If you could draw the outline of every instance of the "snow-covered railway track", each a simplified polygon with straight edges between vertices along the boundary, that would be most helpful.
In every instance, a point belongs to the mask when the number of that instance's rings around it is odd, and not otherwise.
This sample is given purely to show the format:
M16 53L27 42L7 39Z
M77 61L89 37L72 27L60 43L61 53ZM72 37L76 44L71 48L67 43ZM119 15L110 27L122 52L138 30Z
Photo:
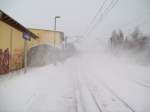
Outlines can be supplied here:
M92 89L87 86L90 93L94 102L96 106L99 111L99 112L103 112L103 110L102 103L101 105L99 101L98 103L97 96L93 91L93 89Z
M137 112L132 106L134 105L128 104L128 102L115 93L111 88L107 85L106 84L99 76L97 77L96 78L97 74L92 71L88 72L87 70L83 69L82 69L77 66L74 67L74 64L73 67L72 66L74 72L73 79L77 79L73 82L77 83L74 85L76 85L75 90L77 91L75 95L76 99L76 112ZM93 109L94 108L96 109Z
M144 81L150 84L150 81L148 80L142 80Z
M98 78L95 79L90 77L90 80L85 76L84 75L84 79L86 79L86 86L88 89L91 95L93 100L95 103L95 104L99 110L99 112L136 112L131 106L120 97L107 85L101 80L102 81L97 81Z
M135 80L134 82L140 86L144 87L148 89L150 89L150 84L148 84L144 81L139 81Z
M77 112L92 112L90 111L99 112L103 112L103 110L101 104L100 105L97 99L97 96L95 94L88 85L84 79L81 75L82 74L77 74L79 73L75 74L76 76L75 86L74 91L75 89L74 93L75 105L74 103L75 107L74 107L76 111Z
M110 87L105 84L104 85L104 81L103 84L110 93L114 96L127 108L132 112L136 112L128 103L123 100L123 98L122 98L113 91Z

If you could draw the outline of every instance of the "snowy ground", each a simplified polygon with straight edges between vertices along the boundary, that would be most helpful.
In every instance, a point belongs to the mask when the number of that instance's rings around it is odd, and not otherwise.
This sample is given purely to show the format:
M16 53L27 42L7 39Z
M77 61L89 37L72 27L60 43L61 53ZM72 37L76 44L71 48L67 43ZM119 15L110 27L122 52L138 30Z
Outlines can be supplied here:
M55 66L51 65L40 68L36 68L28 71L28 73L26 74L21 73L17 75L15 73L3 76L0 76L0 112L150 112L150 67L143 66L132 63L126 59L118 59L112 56L108 51L99 49L95 50L84 51L72 57L63 63L59 63Z

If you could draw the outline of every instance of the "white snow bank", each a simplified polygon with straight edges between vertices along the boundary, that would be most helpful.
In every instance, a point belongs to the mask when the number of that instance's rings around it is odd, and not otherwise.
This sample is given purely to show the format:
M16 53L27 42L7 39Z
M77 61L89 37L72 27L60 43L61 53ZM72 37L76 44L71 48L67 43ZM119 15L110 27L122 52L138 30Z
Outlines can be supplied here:
M4 78L1 79L3 79L0 83L0 112L37 112L46 111L44 112L53 111L60 111L65 112L65 108L67 100L65 100L65 94L69 94L67 93L70 92L72 88L68 74L66 72L67 70L62 66L57 65L57 67L53 66L48 66L41 68L37 68L28 72L27 74L14 75L13 78L11 75Z

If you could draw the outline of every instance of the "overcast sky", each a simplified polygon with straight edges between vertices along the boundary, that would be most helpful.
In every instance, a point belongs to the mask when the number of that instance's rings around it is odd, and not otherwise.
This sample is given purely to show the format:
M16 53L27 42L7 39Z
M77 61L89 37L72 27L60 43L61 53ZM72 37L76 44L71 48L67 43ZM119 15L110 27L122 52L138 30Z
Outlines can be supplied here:
M98 9L102 4L104 0L0 0L0 9L1 9L25 26L28 27L34 28L53 29L54 23L54 16L57 15L61 16L57 23L57 29L61 31L64 31L66 35L71 36L73 36L82 35L87 28L88 25L91 20L94 16ZM129 31L138 24L142 24L141 27L144 33L150 34L150 0L120 0L117 4L113 9L96 28L93 32L93 35L98 37L104 37L110 35L113 29L116 29L121 27L125 32ZM108 0L109 3L112 0ZM136 19L139 18L141 19Z

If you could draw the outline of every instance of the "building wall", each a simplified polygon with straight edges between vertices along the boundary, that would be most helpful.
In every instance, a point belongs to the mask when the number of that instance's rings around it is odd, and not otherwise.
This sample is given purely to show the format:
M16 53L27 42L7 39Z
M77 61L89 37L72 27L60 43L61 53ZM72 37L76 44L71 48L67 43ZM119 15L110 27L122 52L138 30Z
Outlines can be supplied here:
M57 32L47 30L35 29L30 29L30 31L37 35L38 37L39 35L39 39L35 40L32 39L29 43L29 48L30 48L39 44L48 44L52 46L54 46L54 40L55 42L55 46L59 48L63 47L62 46L63 38L64 38L64 34L61 32L55 31ZM54 39L55 36L55 41Z
M23 37L23 33L18 31L19 30L13 29L12 32L12 61L11 65L12 65L11 69L13 70L22 68L24 64L23 65L24 61L23 62L24 59L24 39L21 37Z
M0 49L10 48L10 41L11 29L8 27L9 26L0 21Z
M4 54L4 52L7 48L9 51L9 71L12 70L19 69L23 67L23 58L24 56L23 57L24 52L23 54L24 50L24 39L22 37L23 33L22 35L22 32L21 32L6 24L1 21L0 22L0 48Z
M24 64L24 44L23 33L10 26L5 23L1 21L0 22L0 52L2 51L2 53L0 53L0 75L1 74L5 73L9 71L16 70L22 68L23 68ZM58 32L54 33L53 31L43 30L33 29L29 29L38 36L39 36L39 39L34 40L36 39L31 38L31 41L28 41L28 51L31 48L40 44L48 44L52 46L54 46L54 35L55 37L56 47L62 48L63 37L64 39L64 34L62 32ZM7 70L4 71L4 67L5 66L1 66L3 62L4 58L6 63L7 61L9 64L7 68L6 66ZM7 54L3 52L5 51L8 50L8 57ZM6 54L6 56L3 55Z

